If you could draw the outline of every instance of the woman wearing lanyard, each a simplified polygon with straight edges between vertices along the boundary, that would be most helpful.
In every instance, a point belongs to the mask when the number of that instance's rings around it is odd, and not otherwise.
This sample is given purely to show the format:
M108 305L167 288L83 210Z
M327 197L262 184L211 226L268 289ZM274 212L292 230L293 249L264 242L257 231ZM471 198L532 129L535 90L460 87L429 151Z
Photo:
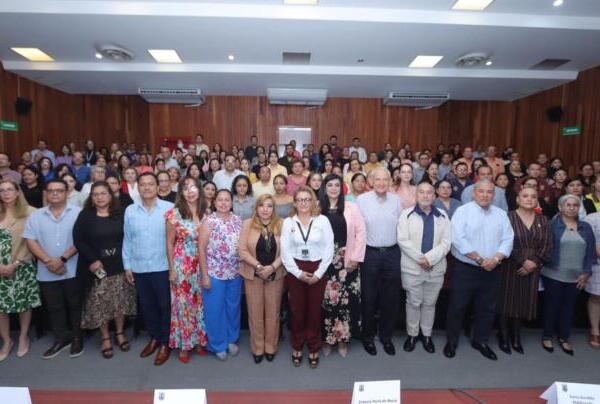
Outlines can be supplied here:
M295 367L300 366L302 359L302 350L306 341L309 349L309 366L314 369L318 366L318 352L321 346L321 309L326 283L325 273L332 261L334 246L334 235L329 221L325 216L321 215L314 192L309 187L300 187L294 194L294 205L291 211L291 216L285 219L282 229L281 240L281 255L283 263L288 273L286 281L289 289L289 305L292 316L291 327L292 360Z

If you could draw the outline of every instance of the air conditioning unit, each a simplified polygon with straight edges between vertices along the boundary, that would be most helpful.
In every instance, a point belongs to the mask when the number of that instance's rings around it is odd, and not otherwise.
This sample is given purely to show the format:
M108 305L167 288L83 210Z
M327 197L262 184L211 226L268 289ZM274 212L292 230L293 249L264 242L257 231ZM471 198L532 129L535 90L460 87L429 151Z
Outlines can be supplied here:
M449 93L434 94L422 93L412 93L390 92L387 97L383 99L383 104L387 106L401 106L405 107L428 108L441 106L451 98Z
M165 103L188 104L202 105L204 102L204 98L200 89L166 89L144 88L139 88L138 93L143 99L149 103Z
M297 105L320 106L324 104L327 98L327 89L297 89L275 88L267 88L267 95L270 103L280 105Z

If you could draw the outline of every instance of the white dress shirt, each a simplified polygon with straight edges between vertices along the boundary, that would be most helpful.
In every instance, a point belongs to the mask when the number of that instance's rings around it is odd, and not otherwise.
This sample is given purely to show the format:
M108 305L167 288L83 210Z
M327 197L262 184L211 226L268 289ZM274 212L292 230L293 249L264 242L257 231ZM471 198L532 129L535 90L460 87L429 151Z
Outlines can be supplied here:
M319 266L314 275L321 279L332 261L334 249L334 235L329 221L325 216L321 215L312 217L310 225L305 227L300 222L297 215L286 218L283 223L281 238L281 255L282 261L287 271L299 279L302 273L294 260L309 261L313 262L321 260ZM306 244L300 231L299 226L301 226L305 237L308 237ZM308 256L302 255L302 250L308 250ZM308 232L310 226L310 235Z

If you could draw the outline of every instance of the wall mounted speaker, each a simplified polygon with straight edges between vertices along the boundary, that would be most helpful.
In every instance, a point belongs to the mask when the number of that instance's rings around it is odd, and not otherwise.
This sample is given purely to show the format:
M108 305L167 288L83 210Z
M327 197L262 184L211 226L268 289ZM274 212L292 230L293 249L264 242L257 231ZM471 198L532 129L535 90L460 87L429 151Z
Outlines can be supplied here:
M546 113L549 121L552 122L560 122L563 116L564 112L561 106L555 106L546 109Z
M27 115L31 109L32 105L33 105L32 101L29 100L24 98L18 97L16 101L15 102L15 110L18 115Z

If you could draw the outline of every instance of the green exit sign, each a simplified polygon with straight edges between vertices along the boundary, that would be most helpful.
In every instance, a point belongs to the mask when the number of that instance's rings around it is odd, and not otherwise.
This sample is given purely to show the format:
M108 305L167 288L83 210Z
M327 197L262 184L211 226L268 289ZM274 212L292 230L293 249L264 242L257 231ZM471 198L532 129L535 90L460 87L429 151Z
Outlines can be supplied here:
M18 131L18 123L15 121L10 121L0 120L0 130L13 131Z
M573 136L580 135L581 133L581 127L579 126L571 126L567 127L563 127L562 131L562 135L565 136Z

